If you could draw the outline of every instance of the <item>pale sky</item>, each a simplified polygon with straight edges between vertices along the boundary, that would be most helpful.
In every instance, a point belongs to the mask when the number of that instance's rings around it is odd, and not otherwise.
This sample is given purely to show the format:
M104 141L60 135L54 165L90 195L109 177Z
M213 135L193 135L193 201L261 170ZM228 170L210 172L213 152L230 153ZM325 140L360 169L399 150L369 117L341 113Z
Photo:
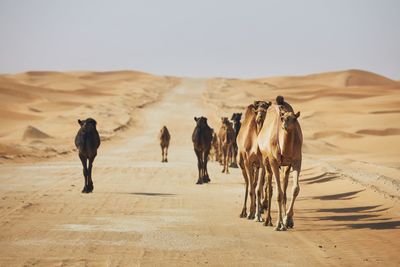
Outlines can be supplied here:
M282 75L299 75L319 72L357 68L372 71L400 81L400 1L396 0L274 0L130 0L95 1L91 0L0 0L0 73L12 73L33 70L90 70L99 71L132 69L163 75L189 76L196 77L216 76L249 78Z

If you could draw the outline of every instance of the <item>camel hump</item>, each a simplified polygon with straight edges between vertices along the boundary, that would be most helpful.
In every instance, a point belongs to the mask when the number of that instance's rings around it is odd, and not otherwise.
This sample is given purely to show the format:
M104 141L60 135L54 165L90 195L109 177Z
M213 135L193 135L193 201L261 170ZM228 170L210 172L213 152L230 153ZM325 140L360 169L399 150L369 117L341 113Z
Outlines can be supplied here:
M279 96L276 97L276 104L279 105L283 105L285 103L284 98L284 97L279 95Z

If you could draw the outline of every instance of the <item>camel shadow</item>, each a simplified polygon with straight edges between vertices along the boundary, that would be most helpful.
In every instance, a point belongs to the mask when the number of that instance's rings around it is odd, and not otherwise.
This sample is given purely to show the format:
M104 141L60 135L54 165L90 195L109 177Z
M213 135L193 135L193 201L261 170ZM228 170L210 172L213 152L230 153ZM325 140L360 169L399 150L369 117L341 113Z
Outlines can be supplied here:
M360 190L348 192L336 194L319 196L312 197L312 199L327 200L347 200L355 198L356 195L361 192L365 190L365 189L361 190Z
M372 205L368 206L360 206L341 208L323 208L315 210L317 212L324 212L335 213L339 215L323 216L319 217L319 220L324 221L330 221L345 222L334 226L340 226L352 229L364 229L379 230L396 229L400 228L400 221L394 221L393 218L385 218L380 217L380 213L382 213L390 208L381 208L380 209L381 205ZM356 191L348 193L354 193L358 191ZM343 196L347 198L347 195Z
M302 183L311 184L328 182L336 179L340 177L340 175L333 173L324 173L320 175L319 175L304 179L301 180Z
M400 229L400 221L386 221L384 222L380 221L378 222L374 222L360 223L345 225L348 227L354 229L364 229L379 230L396 229ZM391 219L387 219L385 220L389 220Z
M324 208L318 209L315 211L319 212L323 212L342 213L346 213L365 212L379 212L388 210L388 208L384 208L376 210L376 208L380 207L382 205L375 205L371 206L362 206L356 207L338 208Z

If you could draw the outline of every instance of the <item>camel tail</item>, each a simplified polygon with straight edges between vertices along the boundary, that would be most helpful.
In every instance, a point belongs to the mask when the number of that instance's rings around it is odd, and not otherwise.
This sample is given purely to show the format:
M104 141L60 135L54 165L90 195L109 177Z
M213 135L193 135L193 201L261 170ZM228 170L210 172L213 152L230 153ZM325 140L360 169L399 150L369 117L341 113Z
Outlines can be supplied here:
M279 95L279 96L276 97L276 104L279 105L283 105L284 103L284 97Z

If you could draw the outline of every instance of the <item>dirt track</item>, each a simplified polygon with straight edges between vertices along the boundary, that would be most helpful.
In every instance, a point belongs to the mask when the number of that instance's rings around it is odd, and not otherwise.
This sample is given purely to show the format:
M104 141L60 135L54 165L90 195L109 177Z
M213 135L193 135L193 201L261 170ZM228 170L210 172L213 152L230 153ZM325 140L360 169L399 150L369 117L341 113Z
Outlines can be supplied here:
M400 260L400 210L397 202L354 183L339 174L325 172L323 160L306 155L300 179L301 191L295 206L295 229L285 232L274 232L272 228L239 217L242 205L244 188L240 171L232 168L230 175L220 174L221 168L217 163L210 163L209 170L212 183L205 185L195 185L197 174L196 161L191 142L191 134L194 127L193 116L212 115L213 109L203 104L201 96L204 89L204 80L186 79L160 102L138 111L135 126L122 133L118 139L103 144L94 165L94 194L80 194L82 186L81 166L77 156L73 155L61 160L32 164L4 164L0 166L0 266L87 266L177 265L298 266L347 266L364 265L400 266ZM161 163L161 152L156 139L158 131L164 123L170 130L172 138L168 164ZM272 217L276 219L275 204L274 200Z

